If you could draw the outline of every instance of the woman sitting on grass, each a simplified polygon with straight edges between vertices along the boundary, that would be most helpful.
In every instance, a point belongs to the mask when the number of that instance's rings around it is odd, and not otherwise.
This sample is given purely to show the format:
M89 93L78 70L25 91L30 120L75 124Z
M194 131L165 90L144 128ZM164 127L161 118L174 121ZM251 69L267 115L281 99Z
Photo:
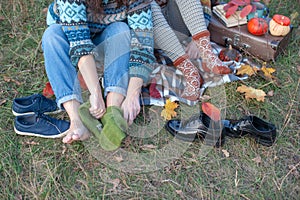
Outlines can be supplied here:
M150 7L149 1L143 0L133 0L129 1L115 0L58 0L49 7L47 22L49 26L45 32L42 40L45 62L46 72L57 99L58 106L65 109L70 119L70 127L68 133L63 139L63 143L70 143L77 140L83 140L89 138L89 132L82 122L79 115L79 108L82 100L80 87L77 76L77 66L81 73L90 93L89 99L90 103L89 111L92 116L97 119L101 119L104 127L101 133L100 142L104 147L110 142L116 146L120 145L121 141L125 136L122 129L116 123L125 124L113 119L117 118L124 121L126 120L130 125L140 111L139 97L141 88L143 84L148 82L149 74L152 70L151 65L154 61L153 46L152 13ZM96 69L95 54L94 50L96 45L101 45L104 58L104 95L107 101L104 101Z

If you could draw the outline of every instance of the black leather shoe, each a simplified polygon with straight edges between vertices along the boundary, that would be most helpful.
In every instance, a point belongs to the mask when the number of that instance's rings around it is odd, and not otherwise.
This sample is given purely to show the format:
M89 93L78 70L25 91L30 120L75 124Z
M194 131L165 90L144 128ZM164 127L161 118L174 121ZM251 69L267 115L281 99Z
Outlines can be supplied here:
M166 124L165 126L168 131L174 136L178 139L185 141L191 142L198 138L202 140L203 140L204 144L212 146L219 147L223 145L225 141L225 133L223 127L223 125L221 121L216 122L212 120L211 120L209 116L202 112L200 112L200 115L195 115L193 116L185 122L184 123L180 120L169 120Z
M223 120L224 130L225 128L226 136L227 136L235 138L239 138L245 135L248 135L255 138L256 142L257 142L265 146L270 146L275 142L276 136L276 126L258 117L252 115L250 116L246 116L241 119L236 121L230 120Z

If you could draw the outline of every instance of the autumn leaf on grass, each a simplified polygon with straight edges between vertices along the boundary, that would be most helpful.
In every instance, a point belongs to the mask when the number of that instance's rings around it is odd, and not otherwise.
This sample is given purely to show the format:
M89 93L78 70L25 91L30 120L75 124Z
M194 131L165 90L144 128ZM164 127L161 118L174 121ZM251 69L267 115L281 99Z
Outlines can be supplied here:
M179 105L175 102L171 102L171 100L169 99L167 99L164 108L161 113L161 116L164 117L165 120L171 120L173 116L174 117L177 116L177 112L176 114L175 110L178 106Z
M264 74L265 77L271 79L272 79L275 77L271 74L274 73L276 70L273 68L268 67L268 68L265 66L264 65L261 69L261 70Z
M43 90L43 95L48 98L52 97L54 94L54 93L51 86L50 82L47 82L44 89Z
M252 67L249 65L242 65L237 71L237 75L242 75L246 74L250 76L254 75L255 74L256 74L259 69L260 68L254 67L256 66Z
M202 105L202 111L207 115L213 120L215 121L219 121L221 119L220 116L220 111L217 107L212 104L208 102L203 102Z
M241 93L245 93L245 98L248 99L257 99L255 100L260 101L264 102L264 98L266 95L266 93L262 90L257 89L250 87L248 87L244 85L243 85L239 87L238 86L237 91Z

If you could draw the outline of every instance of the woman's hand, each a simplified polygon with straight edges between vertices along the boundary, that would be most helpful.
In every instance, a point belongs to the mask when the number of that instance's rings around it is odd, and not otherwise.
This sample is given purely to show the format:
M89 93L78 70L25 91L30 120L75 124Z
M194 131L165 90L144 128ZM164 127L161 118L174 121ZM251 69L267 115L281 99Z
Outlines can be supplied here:
M130 79L130 80L127 92L127 95L123 102L121 106L121 108L123 111L125 120L127 121L130 126L139 113L141 108L140 105L139 96L140 98L140 93L143 82L143 80L139 78L135 77L134 77Z
M92 116L96 118L97 119L101 118L105 113L106 111L106 109L103 97L101 93L99 94L91 94L89 98L91 106L89 110Z

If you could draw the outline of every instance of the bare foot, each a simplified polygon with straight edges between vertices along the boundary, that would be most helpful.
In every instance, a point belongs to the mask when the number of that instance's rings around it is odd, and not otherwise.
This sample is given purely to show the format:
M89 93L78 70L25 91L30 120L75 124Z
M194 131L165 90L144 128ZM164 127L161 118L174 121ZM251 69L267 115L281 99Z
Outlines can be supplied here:
M71 120L71 124L67 134L63 139L63 143L71 144L72 142L77 141L82 141L88 139L90 137L90 133L86 127L83 124L80 120L72 121Z

